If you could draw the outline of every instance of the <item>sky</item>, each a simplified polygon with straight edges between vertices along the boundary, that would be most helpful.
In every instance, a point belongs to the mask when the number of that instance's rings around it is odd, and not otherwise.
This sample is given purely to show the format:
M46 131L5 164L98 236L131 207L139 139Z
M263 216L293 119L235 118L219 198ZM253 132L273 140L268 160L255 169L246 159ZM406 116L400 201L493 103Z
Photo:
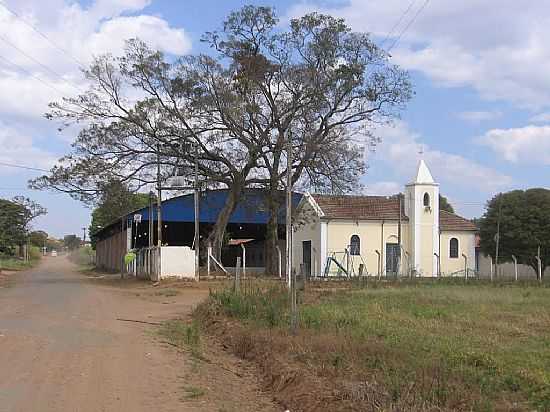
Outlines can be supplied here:
M384 195L397 193L413 178L418 160L423 156L440 188L461 215L472 218L482 215L486 201L499 192L530 187L547 187L550 162L550 39L550 4L537 0L518 1L506 0L304 0L259 1L213 0L0 0L0 162L47 170L68 151L77 131L74 127L59 133L57 124L44 118L48 103L66 96L74 96L85 88L80 68L87 65L94 56L105 53L120 54L126 38L138 37L168 54L181 55L206 51L200 41L201 33L219 28L225 16L245 4L274 6L284 26L291 18L315 11L344 18L354 31L369 32L380 47L390 51L392 61L410 72L416 94L394 125L379 127L375 133L382 139L375 149L365 154L369 168L362 180L366 193ZM50 213L35 222L34 226L58 237L68 234L80 234L90 221L90 210L64 194L27 190L27 181L40 172L0 165L0 197L7 198L23 194L44 205Z

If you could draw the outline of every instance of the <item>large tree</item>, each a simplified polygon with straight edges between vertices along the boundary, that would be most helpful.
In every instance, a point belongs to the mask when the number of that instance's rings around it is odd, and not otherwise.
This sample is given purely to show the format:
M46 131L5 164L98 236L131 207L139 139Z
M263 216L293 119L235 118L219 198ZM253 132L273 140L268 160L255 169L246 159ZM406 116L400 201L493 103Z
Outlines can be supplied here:
M157 161L161 164L162 181L176 166L189 172L196 160L202 178L215 186L229 188L229 195L209 238L213 245L215 254L219 255L227 222L246 186L260 186L266 189L271 217L269 224L270 252L274 247L281 190L288 173L292 174L293 183L320 191L348 191L357 186L358 177L364 172L363 147L374 139L370 132L372 124L391 120L411 96L411 88L407 74L389 63L389 56L372 42L367 34L351 32L342 20L318 14L311 14L292 21L289 30L281 30L273 10L265 7L246 6L228 17L220 32L207 33L203 38L213 49L213 53L169 59L137 40L129 41L124 57L101 56L86 73L92 85L88 93L53 104L50 116L65 122L84 121L88 124L76 139L73 152L46 176L34 182L36 187L54 187L78 197L96 194L102 183L114 177L135 190L156 181ZM285 150L290 143L294 160L289 171L286 167Z
M261 132L263 146L251 181L266 188L270 218L268 224L267 271L275 274L277 260L273 258L278 235L278 212L284 197L280 195L290 173L293 185L315 191L332 192L347 192L359 188L359 179L365 170L364 147L377 140L371 133L373 124L392 120L412 95L408 74L390 63L388 55L374 44L367 33L353 33L342 19L315 13L291 20L289 30L281 31L273 8L246 6L228 17L221 30L206 35L203 40L218 52L217 59L233 68L236 84L250 107L249 111L254 114L252 128ZM286 150L290 148L292 155L291 170L287 168Z
M123 216L131 212L147 206L150 201L156 201L156 199L150 199L149 194L141 193L133 193L122 183L118 181L113 181L103 187L102 193L92 213L92 218L89 230L91 241L94 248L96 242L95 235L101 228L106 226Z
M0 254L11 255L15 253L16 247L24 243L26 233L25 230L25 212L23 207L12 201L4 199L0 199Z
M455 212L454 208L451 203L450 203L446 197L440 194L439 197L439 209L445 211L449 212L454 214Z
M519 263L530 265L538 274L538 264L535 257L538 253L539 247L543 274L545 269L550 263L550 190L538 188L524 190L516 190L495 196L488 202L486 211L479 221L480 236L481 238L480 245L482 252L495 258L496 252L497 229L500 223L499 262L511 262L514 254L517 258Z

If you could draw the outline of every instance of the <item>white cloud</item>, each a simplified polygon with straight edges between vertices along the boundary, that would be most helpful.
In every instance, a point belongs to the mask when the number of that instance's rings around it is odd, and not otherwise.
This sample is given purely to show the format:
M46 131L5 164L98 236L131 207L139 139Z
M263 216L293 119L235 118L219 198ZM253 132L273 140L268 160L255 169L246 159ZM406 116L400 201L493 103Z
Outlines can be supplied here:
M18 130L5 124L0 121L0 146L2 150L0 153L0 162L27 166L46 169L52 167L56 160L56 156L49 152L35 147L32 137L26 134L22 133ZM14 175L20 173L19 169L4 167L0 167L0 175Z
M546 112L548 113L540 113L530 118L530 121L534 123L546 123L550 122L550 112Z
M69 140L67 135L56 133L56 124L44 120L43 115L48 109L48 102L60 100L63 96L74 96L86 88L79 64L88 65L94 56L106 53L119 54L123 51L124 41L129 38L141 38L153 47L174 54L186 54L191 48L190 39L183 29L170 26L163 18L143 13L144 8L151 4L151 0L94 0L87 8L72 0L3 0L7 7L15 12L17 16L0 4L0 120L0 161L27 165L42 168L50 168L59 155L50 153L36 146L39 141L45 147L45 136L58 141L51 145L61 152ZM14 169L1 168L0 174L13 173ZM51 42L35 31L33 26L45 35ZM78 131L72 128L73 137Z
M506 160L515 163L541 163L545 165L550 165L550 126L527 126L522 128L500 129L494 129L490 130L480 139L480 143L489 147L496 153Z
M473 123L482 123L480 122L495 120L502 117L502 112L498 111L467 111L463 112L457 113L457 117L468 122Z
M471 86L485 99L510 101L522 107L535 108L550 107L550 78L547 74L550 70L550 51L547 40L550 36L550 3L541 1L532 1L527 4L511 0L474 0L468 1L440 0L430 2L403 36L398 45L392 52L396 62L406 68L417 70L444 86ZM346 18L355 30L368 31L381 38L385 37L409 4L399 0L351 0L347 5L329 8L320 7L313 0L291 9L290 16L297 16L307 11L318 10ZM417 2L394 33L399 33L409 22L424 2ZM390 39L383 47L388 47L394 40Z
M403 191L403 185L397 182L393 181L381 181L374 183L370 184L368 183L366 184L365 193L369 195L386 196L393 195L399 193Z
M405 178L410 180L414 175L415 170L419 157L419 148L423 149L423 157L429 166L435 180L441 183L442 187L447 187L446 193L453 187L464 189L474 189L487 193L491 193L504 188L512 184L512 178L497 171L460 155L440 151L422 143L419 134L414 132L403 122L398 122L394 127L390 126L379 129L378 134L382 140L374 157L384 162L385 166L395 171Z

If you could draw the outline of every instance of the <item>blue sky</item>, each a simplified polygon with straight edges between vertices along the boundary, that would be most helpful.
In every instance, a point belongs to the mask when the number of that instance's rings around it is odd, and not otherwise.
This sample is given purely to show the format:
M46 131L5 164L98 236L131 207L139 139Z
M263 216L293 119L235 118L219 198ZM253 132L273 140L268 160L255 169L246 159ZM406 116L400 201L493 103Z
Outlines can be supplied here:
M376 133L383 139L374 152L366 154L370 169L363 179L368 194L393 194L413 177L420 149L436 180L459 212L468 217L481 216L485 201L496 193L516 188L546 187L550 157L550 50L546 40L550 37L550 7L539 1L479 0L460 2L453 0L386 0L286 1L250 1L246 3L275 6L283 22L309 11L321 11L345 18L355 31L369 31L378 43L391 34L383 46L387 48L404 32L391 52L393 61L410 71L417 94L393 127L380 127ZM48 102L73 93L83 83L75 60L89 63L91 56L107 52L120 53L125 38L137 36L172 55L205 51L199 39L203 32L217 28L227 13L245 4L235 0L90 0L79 2L67 0L2 0L19 18L0 6L0 161L47 169L68 150L75 131L57 132L55 124L42 118ZM28 179L35 176L34 172L0 166L0 197L8 198L23 193L45 205L50 211L34 225L56 236L81 232L81 228L89 224L90 211L64 194L24 191ZM70 54L70 59L24 23L29 22Z

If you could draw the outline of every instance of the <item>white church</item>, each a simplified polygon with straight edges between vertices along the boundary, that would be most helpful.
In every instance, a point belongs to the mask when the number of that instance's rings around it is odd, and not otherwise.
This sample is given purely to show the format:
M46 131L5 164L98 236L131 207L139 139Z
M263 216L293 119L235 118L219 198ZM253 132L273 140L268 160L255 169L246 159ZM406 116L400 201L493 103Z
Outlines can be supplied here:
M348 276L367 275L389 276L393 275L434 277L461 275L474 270L476 266L475 257L476 227L471 221L449 212L439 210L439 184L435 182L424 160L420 160L414 181L405 186L404 194L391 197L305 194L297 208L295 231L293 237L293 269L311 276Z

